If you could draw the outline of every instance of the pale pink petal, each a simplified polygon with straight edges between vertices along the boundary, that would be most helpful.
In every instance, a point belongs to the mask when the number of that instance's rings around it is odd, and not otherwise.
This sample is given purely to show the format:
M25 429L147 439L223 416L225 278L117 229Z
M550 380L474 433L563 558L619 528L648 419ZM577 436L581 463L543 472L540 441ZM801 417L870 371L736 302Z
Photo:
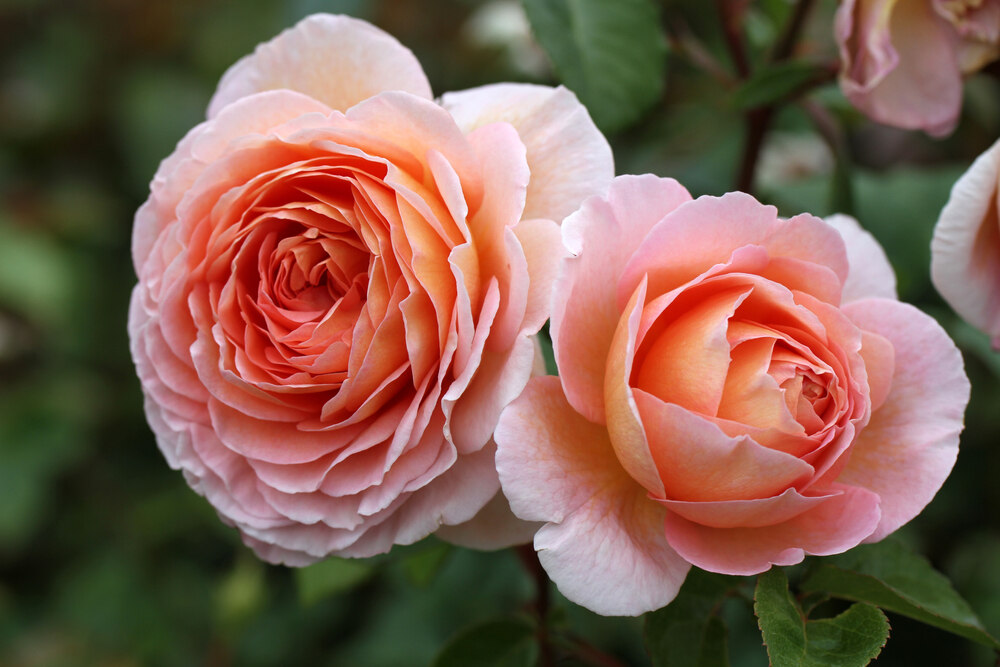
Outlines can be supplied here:
M849 461L838 481L870 489L881 497L882 519L870 540L879 540L916 516L930 501L946 479L956 459L965 408L968 402L970 387L958 349L937 322L911 305L884 299L870 299L851 303L843 310L861 329L878 334L893 343L895 356L891 390L883 405L873 413L871 420L856 438Z
M891 391L895 372L895 352L893 344L884 337L870 331L862 330L862 345L860 353L863 358L869 386L871 405L872 412L882 406Z
M505 410L497 430L497 466L505 492L515 513L523 519L548 522L536 535L535 544L542 565L566 597L603 615L637 615L663 606L675 597L689 567L664 541L662 524L665 511L621 469L604 427L585 420L567 402L556 377L534 378L521 396Z
M935 12L931 3L900 0L848 0L838 10L836 29L842 60L840 83L845 94L852 103L874 120L906 129L922 129L932 135L941 136L951 132L958 120L961 105L962 79L956 53L957 38L952 27Z
M686 190L675 181L648 175L618 177L613 181L606 200L596 197L586 200L579 210L568 217L562 225L563 243L573 256L563 261L553 292L551 331L555 356L569 401L579 412L592 421L604 422L604 379L606 358L621 312L617 297L617 284L622 270L651 227L665 215L690 198Z
M956 312L973 325L1000 341L1000 140L977 159L970 168L955 184L937 223L932 242L931 274L934 285Z
M384 91L402 90L430 100L431 89L421 67L412 52L387 33L364 21L347 16L323 14L316 14L306 18L268 42L259 45L254 53L241 59L224 74L209 105L208 116L213 118L228 104L253 93L276 89L290 89L307 95L336 110L345 111L359 102Z
M897 299L895 274L882 247L872 235L861 227L859 223L852 217L836 213L824 220L833 227L843 236L847 251L849 268L848 275L843 287L842 304L860 299L878 297L892 299Z
M520 520L512 513L509 503L502 492L498 492L474 518L464 523L451 526L443 526L434 533L440 538L457 545L482 550L496 550L530 542L537 530L544 524Z
M451 112L459 126L467 132L492 122L506 122L513 125L527 148L527 158L531 173L524 214L526 218L538 217L560 222L577 208L587 196L605 194L615 172L610 146L591 119L586 109L570 90L529 84L504 83L444 94L441 101L444 108Z
M800 563L806 554L827 555L841 553L857 545L872 533L879 521L879 496L867 489L838 485L832 490L843 492L783 522L758 527L716 528L694 523L673 512L668 512L665 521L667 540L679 554L694 565L709 571L734 575L752 575L768 570L773 565L785 566Z

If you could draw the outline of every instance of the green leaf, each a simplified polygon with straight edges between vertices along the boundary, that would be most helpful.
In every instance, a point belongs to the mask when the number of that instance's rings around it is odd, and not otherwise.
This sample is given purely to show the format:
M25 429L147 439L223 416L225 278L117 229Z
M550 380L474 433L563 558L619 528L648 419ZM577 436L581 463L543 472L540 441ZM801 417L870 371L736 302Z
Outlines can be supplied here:
M666 43L660 24L656 4L650 0L522 0L536 39L549 55L560 77L567 87L574 91L589 110L597 125L606 132L620 130L633 123L661 97L664 86Z
M825 592L836 597L870 603L996 649L1000 649L1000 643L985 630L973 611L955 590L947 578L935 570L926 559L909 551L896 540L885 540L877 544L863 545L839 556L824 558L809 571L800 588L805 591Z
M452 545L442 541L431 543L425 548L419 550L403 559L402 565L406 576L413 584L419 587L424 587L428 586L443 566L452 551Z
M812 82L817 82L826 78L828 70L824 66L802 61L786 61L764 67L754 72L752 76L735 91L732 97L732 103L737 110L747 110L772 105L787 98L791 97Z
M348 591L366 581L374 572L374 565L367 561L332 557L296 571L296 577L300 599L303 604L310 605L326 597Z
M532 667L536 663L538 656L538 646L533 625L525 619L512 618L492 621L470 627L449 642L433 662L431 667Z
M873 605L856 603L839 615L831 619L807 620L789 592L786 574L779 568L773 568L758 577L754 608L771 663L773 667L862 667L879 655L889 635L889 624L883 613Z
M676 597L668 606L645 615L644 641L654 667L727 667L729 663L726 625L716 614L720 605L727 593L739 585L739 578L709 573L693 567Z

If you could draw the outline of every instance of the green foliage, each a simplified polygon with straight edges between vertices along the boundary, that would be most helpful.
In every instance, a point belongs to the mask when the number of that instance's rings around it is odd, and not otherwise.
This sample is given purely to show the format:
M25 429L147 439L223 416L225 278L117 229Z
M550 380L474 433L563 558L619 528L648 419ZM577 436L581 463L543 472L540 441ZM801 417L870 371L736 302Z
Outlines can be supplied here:
M474 626L463 631L446 645L434 661L431 667L533 667L536 663L539 650L533 624L521 618L509 618L491 621Z
M792 60L769 65L759 69L732 94L732 103L735 109L746 110L772 105L792 97L803 89L809 84L825 78L829 70L823 66L811 62Z
M644 630L645 643L654 667L728 667L729 663L726 625L719 615L721 605L725 597L738 587L740 582L739 578L709 573L692 567L676 598L666 607L646 615Z
M601 129L607 132L619 131L635 122L660 99L664 86L666 47L655 4L650 0L522 0L535 36L549 55L563 83L577 94Z
M837 597L874 604L886 610L901 614L999 650L1000 643L985 630L973 611L954 589L948 579L936 570L923 558L909 551L900 542L890 539L876 544L860 546L842 555L821 560L815 564L801 585L802 590L824 592Z
M882 612L871 604L857 603L832 619L808 620L789 591L787 577L782 569L776 567L758 576L755 594L755 611L765 644L773 667L863 667L880 654L889 636L889 623Z
M312 565L295 570L300 597L304 604L310 605L327 596L334 595L347 591L359 585L372 576L374 572L374 566L371 562L364 560L331 557Z

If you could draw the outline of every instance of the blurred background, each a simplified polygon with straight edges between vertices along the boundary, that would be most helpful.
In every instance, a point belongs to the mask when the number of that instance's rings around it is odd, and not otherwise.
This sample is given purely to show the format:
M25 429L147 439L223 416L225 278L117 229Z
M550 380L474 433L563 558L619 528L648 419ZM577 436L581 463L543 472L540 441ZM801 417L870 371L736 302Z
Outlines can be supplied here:
M231 63L310 12L346 12L377 24L415 51L437 93L505 80L558 82L543 51L533 42L519 2L508 0L0 0L0 665L18 667L172 665L425 665L464 627L527 607L534 587L514 551L486 554L450 547L433 539L370 561L323 564L297 572L261 563L163 460L145 423L124 329L129 295L135 280L129 254L132 214L145 197L155 168L187 130L201 121L217 79ZM993 69L968 80L963 123L945 142L872 125L851 110L832 82L781 111L760 158L756 194L788 215L850 210L882 241L899 275L900 296L940 319L962 346L974 390L957 467L932 505L901 536L948 574L994 634L1000 633L1000 361L980 334L960 323L934 292L928 278L930 231L956 177L1000 135L1000 80ZM674 54L669 58L665 95L638 123L611 134L619 173L651 172L680 179L695 195L732 190L744 126L728 90L691 60ZM990 654L951 636L892 615L893 633L878 665L993 665ZM646 665L639 619L602 619L555 596L555 619L626 665ZM660 10L675 35L695 35L711 57L728 68L710 2L667 0ZM750 610L736 603L728 609L733 666L768 664ZM834 58L830 24L834 2L820 2L802 49L821 58ZM768 21L770 1L751 11L746 30L752 47L773 43L777 27Z

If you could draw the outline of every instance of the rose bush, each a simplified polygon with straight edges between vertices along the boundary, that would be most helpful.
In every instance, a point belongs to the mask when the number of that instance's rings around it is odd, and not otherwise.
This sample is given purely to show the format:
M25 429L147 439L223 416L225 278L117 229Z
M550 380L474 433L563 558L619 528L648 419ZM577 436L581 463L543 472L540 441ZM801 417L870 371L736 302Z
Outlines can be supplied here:
M841 56L840 84L845 94L855 106L876 121L908 129L921 129L936 137L950 133L958 122L962 98L962 77L979 69L1000 55L1000 0L844 0L839 7L835 21L835 33Z
M775 209L741 193L694 199L675 181L648 176L616 178L606 198L592 197L562 223L563 241L573 255L563 260L556 283L551 328L560 377L535 378L503 414L496 432L500 481L516 515L545 523L533 540L543 566L567 597L602 614L638 614L664 605L674 597L690 566L744 576L801 561L805 554L833 554L884 537L914 517L935 495L955 461L969 387L958 350L933 319L896 299L894 275L878 243L850 218L778 217Z
M547 318L550 289L561 250L557 223L587 195L605 190L613 172L609 147L575 97L563 88L500 84L448 95L438 104L415 57L390 36L361 20L318 14L302 21L233 66L221 80L205 122L189 132L155 174L149 198L136 215L132 250L137 274L128 327L149 423L166 458L264 560L302 565L331 554L362 557L422 538L443 525L454 539L492 547L517 538L516 526L502 525L504 505L499 490L491 436L499 413L526 383L535 358L534 335ZM469 522L485 505L494 524L489 532Z
M994 347L1000 349L1000 140L975 161L968 171L957 181L936 225L931 247L932 252L931 275L935 286L957 313L974 326L992 336Z

